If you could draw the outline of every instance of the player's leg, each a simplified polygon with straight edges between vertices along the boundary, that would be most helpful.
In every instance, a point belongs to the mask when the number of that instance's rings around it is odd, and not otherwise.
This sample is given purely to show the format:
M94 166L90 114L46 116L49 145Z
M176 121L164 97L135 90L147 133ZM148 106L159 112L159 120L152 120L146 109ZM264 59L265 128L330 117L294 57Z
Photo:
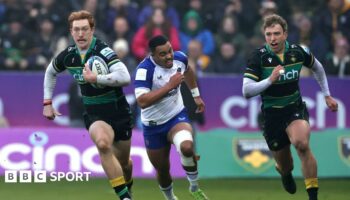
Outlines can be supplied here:
M157 175L157 180L159 184L159 186L164 196L167 200L175 200L177 199L173 191L173 183L172 178L170 174L170 162L169 158L170 154L170 145L167 145L163 147L158 149L151 149L147 148L147 153L150 160L156 171Z
M289 193L293 195L296 191L296 184L294 179L292 175L293 165L293 160L290 149L290 144L288 144L281 149L276 151L272 151L272 153L276 162L276 167L275 165L276 170L280 173L284 189Z
M186 172L187 178L190 184L189 192L193 195L195 199L204 200L209 198L203 193L203 191L199 189L198 180L198 170L197 161L194 149L192 130L191 124L182 122L176 124L170 131L169 135L170 139L175 146L180 155L181 161L183 167Z
M276 162L276 169L280 174L284 189L289 193L293 195L296 191L296 185L294 179L292 175L293 165L293 161L290 149L290 141L288 136L286 132L287 124L289 119L289 115L279 112L274 112L268 111L270 112L263 111L263 122L264 136L268 146L272 153Z
M114 142L113 145L114 154L118 160L120 164L123 171L124 176L126 183L127 186L130 192L133 184L132 172L133 168L133 163L130 157L131 140L130 139L128 140L119 140L118 142Z
M309 144L310 134L310 127L307 121L303 120L294 120L287 128L287 132L289 136L291 142L296 149L302 165L302 170L305 181L306 188L309 195L309 200L317 200L318 183L317 174L317 163L315 158L311 151Z
M89 128L89 132L91 137L97 148L100 156L102 166L106 174L109 179L112 186L117 194L121 200L131 199L130 195L126 186L121 166L119 162L114 155L112 145L114 137L114 132L111 126L103 121L95 121Z

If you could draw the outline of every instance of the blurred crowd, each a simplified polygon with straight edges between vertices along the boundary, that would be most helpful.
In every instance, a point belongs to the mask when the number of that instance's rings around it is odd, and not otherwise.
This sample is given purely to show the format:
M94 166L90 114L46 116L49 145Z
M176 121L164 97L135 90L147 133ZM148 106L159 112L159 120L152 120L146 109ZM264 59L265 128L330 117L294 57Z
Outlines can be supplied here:
M327 74L342 77L350 75L350 59L349 52L350 30L350 0L222 0L218 1L208 0L190 0L184 1L166 0L14 0L0 0L0 70L43 71L55 55L72 43L68 30L67 17L71 11L83 9L87 10L94 14L97 24L95 35L109 44L128 67L132 75L139 61L148 54L147 42L153 35L162 34L168 36L175 50L181 50L188 54L190 65L195 67L199 76L209 74L241 74L245 67L246 59L252 50L264 44L264 37L261 30L262 18L270 13L276 13L282 16L289 22L289 42L307 46L324 65ZM311 75L306 69L302 74L306 76Z

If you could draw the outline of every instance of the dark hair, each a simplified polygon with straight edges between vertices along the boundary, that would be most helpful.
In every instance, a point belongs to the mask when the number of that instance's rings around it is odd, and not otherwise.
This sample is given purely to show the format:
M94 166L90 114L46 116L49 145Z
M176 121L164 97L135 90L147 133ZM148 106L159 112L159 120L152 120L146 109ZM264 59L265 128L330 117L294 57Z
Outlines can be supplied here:
M169 41L167 37L163 35L157 35L150 39L148 44L149 48L152 51L150 52L154 52L157 46L163 45L167 43Z
M276 14L271 14L273 15L268 15L268 16L264 18L263 29L264 30L268 27L272 26L273 25L279 24L282 28L284 32L287 32L288 30L288 26L286 21L280 16Z

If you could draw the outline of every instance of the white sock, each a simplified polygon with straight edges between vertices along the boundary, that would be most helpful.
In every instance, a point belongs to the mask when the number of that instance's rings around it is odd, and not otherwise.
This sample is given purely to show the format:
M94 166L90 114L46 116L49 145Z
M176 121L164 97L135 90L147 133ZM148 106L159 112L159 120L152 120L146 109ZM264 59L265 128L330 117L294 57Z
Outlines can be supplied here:
M159 186L161 191L162 191L163 194L166 199L167 200L175 200L175 196L173 190L173 183L171 183L168 187L164 188L160 186Z
M197 191L199 189L198 182L198 171L190 172L186 171L188 182L189 180L190 186L190 191L193 192Z

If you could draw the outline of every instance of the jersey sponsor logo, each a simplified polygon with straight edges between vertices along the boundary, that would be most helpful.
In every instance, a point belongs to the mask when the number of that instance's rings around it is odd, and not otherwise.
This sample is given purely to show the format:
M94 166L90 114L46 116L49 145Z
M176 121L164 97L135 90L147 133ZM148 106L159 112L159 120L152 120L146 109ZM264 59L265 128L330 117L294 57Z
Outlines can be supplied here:
M115 54L113 50L111 48L107 47L103 49L99 52L102 54L102 55L108 59L109 59Z
M340 136L342 137L338 138L338 147L341 160L343 160L346 164L350 166L350 136Z
M264 139L260 138L245 138L237 138L233 139L233 157L242 167L248 171L258 174L263 172L273 167L274 163L272 154L269 149Z
M76 80L81 83L82 82L84 82L84 78L82 74L75 73L74 75L73 73L73 78Z
M145 81L146 80L147 70L148 69L141 68L139 69L138 69L136 73L135 80Z
M296 79L294 80L298 79L299 75L299 71L297 70L291 69L293 70L284 73L280 75L279 80L280 81L292 80Z

